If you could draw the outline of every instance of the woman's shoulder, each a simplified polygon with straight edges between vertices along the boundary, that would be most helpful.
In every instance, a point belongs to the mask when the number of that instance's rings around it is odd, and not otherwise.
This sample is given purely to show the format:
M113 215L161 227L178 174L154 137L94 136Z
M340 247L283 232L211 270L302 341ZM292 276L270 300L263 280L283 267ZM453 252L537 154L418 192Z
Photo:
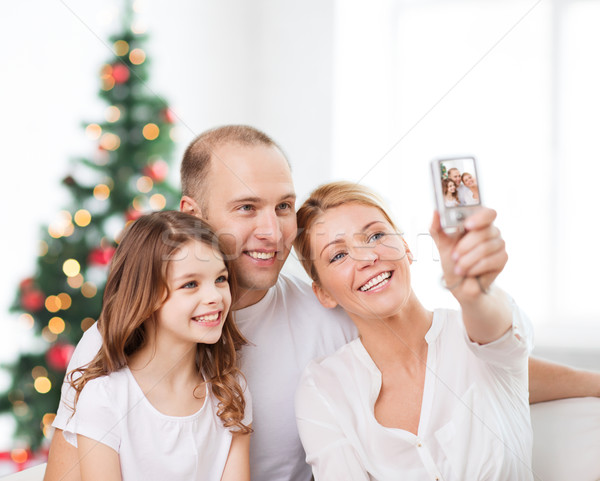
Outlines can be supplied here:
M314 383L315 385L329 388L341 384L345 384L359 382L362 376L368 377L375 366L369 355L364 348L360 339L356 339L339 348L336 352L330 355L313 360L306 366L300 383Z

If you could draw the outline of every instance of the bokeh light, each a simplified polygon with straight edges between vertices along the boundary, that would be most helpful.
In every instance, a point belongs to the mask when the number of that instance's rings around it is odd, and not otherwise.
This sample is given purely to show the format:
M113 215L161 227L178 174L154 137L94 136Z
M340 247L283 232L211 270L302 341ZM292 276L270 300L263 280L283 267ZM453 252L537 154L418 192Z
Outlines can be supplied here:
M54 313L61 309L61 302L60 300L57 296L51 295L45 299L45 306L48 311L52 313Z
M153 210L163 210L166 205L166 201L165 197L161 194L155 194L150 197L150 198L149 202L150 206Z
M80 273L73 277L69 277L67 280L68 285L72 288L77 289L81 287L84 281L83 275Z
M145 60L146 56L145 52L141 49L137 48L133 50L129 53L129 58L132 64L137 65L138 65L142 64Z
M39 377L46 377L48 376L48 372L45 367L41 366L35 366L32 370L32 377L34 380Z
M85 130L86 136L92 140L96 140L100 137L102 133L102 129L98 124L92 123L87 126Z
M85 209L81 209L76 212L74 216L74 220L77 225L81 227L85 227L90 224L91 220L91 215L89 211Z
M74 259L67 259L63 264L63 271L67 277L73 277L80 273L80 265L78 261Z
M111 151L117 150L119 148L121 141L119 136L112 133L108 132L103 134L100 140L100 146L105 149Z
M81 288L81 292L83 296L87 298L91 298L95 296L97 292L97 288L93 283L89 282L85 282L82 286Z
M32 315L28 313L24 313L19 316L19 322L22 327L26 329L30 329L33 328L34 324L34 319Z
M52 334L61 334L65 329L65 322L62 318L58 317L52 317L48 323L48 328Z
M105 117L107 121L112 123L117 121L120 119L121 113L120 109L118 107L114 106L108 106L105 112Z
M143 131L142 132L144 137L148 140L154 140L159 136L160 130L159 128L156 124L152 123L148 123L143 127Z
M147 193L151 191L153 187L153 182L151 178L147 176L142 176L137 180L136 185L137 189L141 192L143 193Z
M108 199L109 195L110 195L110 191L109 187L105 184L99 184L94 188L93 193L94 197L98 200L104 201L104 200Z
M95 321L96 320L90 317L85 317L81 322L81 328L84 333L87 329L89 329L94 323Z
M36 378L34 382L34 386L35 390L42 394L48 393L50 390L52 386L51 381L46 377L42 376L37 378Z
M72 300L70 296L66 293L61 293L57 296L61 302L61 308L62 310L66 310L70 308L72 304Z
M114 53L118 56L123 56L127 54L129 50L129 43L123 40L119 40L114 43L113 47Z

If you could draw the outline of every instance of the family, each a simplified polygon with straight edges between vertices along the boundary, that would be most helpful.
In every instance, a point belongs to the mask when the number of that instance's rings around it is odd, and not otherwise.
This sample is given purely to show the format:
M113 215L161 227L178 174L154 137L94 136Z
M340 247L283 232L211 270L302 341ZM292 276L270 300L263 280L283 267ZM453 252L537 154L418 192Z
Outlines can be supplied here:
M447 177L442 179L444 202L447 207L470 205L476 205L480 204L478 184L475 176L467 172L462 173L456 168L449 168Z
M166 211L145 215L129 226L112 260L100 320L85 332L74 353L62 391L45 477L47 481L89 479L310 481L387 480L532 480L529 403L568 397L599 396L600 376L529 357L532 333L526 316L494 282L508 260L493 210L482 207L465 221L464 236L446 236L435 213L430 230L439 251L446 285L460 305L461 311L424 308L411 288L411 251L377 194L352 182L333 182L316 188L296 213L296 199L289 162L272 138L252 127L231 125L204 132L189 145L182 160L180 212ZM280 272L293 246L313 285Z

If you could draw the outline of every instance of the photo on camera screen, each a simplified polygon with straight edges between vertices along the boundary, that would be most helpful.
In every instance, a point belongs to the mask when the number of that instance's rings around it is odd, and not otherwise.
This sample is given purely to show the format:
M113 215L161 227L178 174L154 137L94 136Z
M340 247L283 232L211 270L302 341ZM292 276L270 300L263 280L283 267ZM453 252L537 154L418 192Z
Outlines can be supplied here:
M474 159L470 157L465 158L447 159L439 162L440 171L439 172L442 186L443 200L446 208L481 205L479 191L477 174Z

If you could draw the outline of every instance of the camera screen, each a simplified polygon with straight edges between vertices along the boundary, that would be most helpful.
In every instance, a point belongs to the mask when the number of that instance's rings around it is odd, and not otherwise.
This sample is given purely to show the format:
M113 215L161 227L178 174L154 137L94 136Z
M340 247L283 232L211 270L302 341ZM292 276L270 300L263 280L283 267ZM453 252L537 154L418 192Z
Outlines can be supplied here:
M453 207L475 205L480 205L480 200L477 174L474 159L470 157L439 161L440 172L440 176L445 207Z

